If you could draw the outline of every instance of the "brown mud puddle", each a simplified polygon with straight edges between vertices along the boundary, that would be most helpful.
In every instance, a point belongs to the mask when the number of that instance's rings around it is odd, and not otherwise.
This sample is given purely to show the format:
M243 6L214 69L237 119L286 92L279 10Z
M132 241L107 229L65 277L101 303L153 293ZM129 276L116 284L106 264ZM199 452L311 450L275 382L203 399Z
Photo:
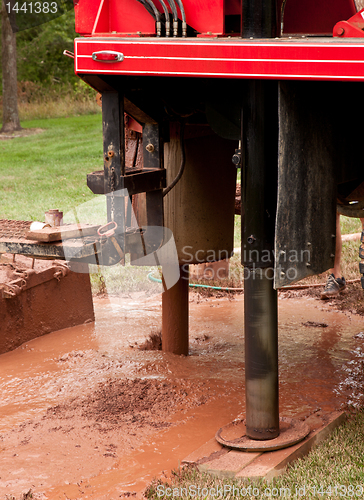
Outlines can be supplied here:
M133 299L95 300L96 323L52 333L29 342L14 351L0 355L0 499L32 490L34 499L79 499L112 500L131 495L139 496L153 477L177 467L183 458L213 437L219 427L244 414L244 369L243 296L202 299L191 293L190 314L190 357L176 356L156 351L141 351L135 346L144 344L150 333L160 328L161 318L160 297L145 301ZM328 411L362 403L364 345L363 318L333 310L313 298L279 299L280 412L282 416L313 413L319 408Z

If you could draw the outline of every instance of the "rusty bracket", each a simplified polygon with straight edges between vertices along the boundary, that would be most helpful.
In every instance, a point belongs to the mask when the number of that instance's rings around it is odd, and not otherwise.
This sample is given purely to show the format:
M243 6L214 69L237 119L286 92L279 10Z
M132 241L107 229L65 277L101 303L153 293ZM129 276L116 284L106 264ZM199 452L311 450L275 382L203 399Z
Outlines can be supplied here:
M9 299L19 296L24 291L49 281L55 279L59 282L61 278L66 276L69 274L70 270L67 264L55 261L51 267L40 272L30 269L25 271L15 272L15 274L19 274L20 277L8 283L1 285L1 294L2 298Z
M54 273L53 277L59 282L61 278L66 276L69 274L70 270L67 264L63 263L54 263L53 265Z
M346 21L341 21L336 24L333 29L333 37L356 37L360 38L364 37L364 9L362 9L353 16Z

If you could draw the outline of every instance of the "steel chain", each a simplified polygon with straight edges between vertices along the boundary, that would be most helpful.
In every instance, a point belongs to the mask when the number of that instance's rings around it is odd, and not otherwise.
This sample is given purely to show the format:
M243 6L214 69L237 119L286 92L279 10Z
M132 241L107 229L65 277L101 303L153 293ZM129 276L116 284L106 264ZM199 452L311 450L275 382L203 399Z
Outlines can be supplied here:
M114 193L115 189L115 167L112 167L111 170L111 220L113 223L114 219L115 205L114 199L115 199Z

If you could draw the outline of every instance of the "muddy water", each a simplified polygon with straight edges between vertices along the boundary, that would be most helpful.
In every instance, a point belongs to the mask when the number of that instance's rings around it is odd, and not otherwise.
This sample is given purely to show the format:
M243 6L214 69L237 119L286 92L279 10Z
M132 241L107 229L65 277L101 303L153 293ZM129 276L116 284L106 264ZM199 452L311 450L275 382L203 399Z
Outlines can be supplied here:
M193 294L190 305L190 357L181 357L154 351L141 351L137 348L151 332L160 329L161 315L160 297L145 300L141 297L123 299L97 300L95 304L96 322L50 334L27 343L14 351L0 356L0 500L9 494L17 495L32 488L37 499L86 498L98 500L119 498L123 492L141 492L153 477L178 466L183 458L214 436L218 428L244 413L244 368L243 297L200 300ZM338 409L350 398L352 385L345 384L354 350L361 357L364 341L353 337L363 330L363 318L332 311L329 306L314 299L279 299L280 412L282 416L309 414L319 408L328 411ZM197 399L193 401L185 400L170 413L155 414L153 422L137 427L129 420L120 420L120 425L89 424L75 406L75 415L65 410L112 380L122 381L127 379L143 380L147 384L166 383L171 391L181 379L186 386L186 394L192 391ZM62 420L57 415L64 404Z

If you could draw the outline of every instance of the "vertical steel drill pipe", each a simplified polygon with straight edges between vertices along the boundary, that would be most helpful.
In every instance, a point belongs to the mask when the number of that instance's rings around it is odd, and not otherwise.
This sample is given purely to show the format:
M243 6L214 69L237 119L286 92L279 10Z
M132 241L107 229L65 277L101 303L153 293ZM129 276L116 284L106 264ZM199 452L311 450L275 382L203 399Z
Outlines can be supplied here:
M277 198L278 144L278 82L263 80L249 80L244 97L242 124L243 172L242 201L244 205L245 219L242 229L242 262L245 267L244 295L246 408L246 433L249 438L261 440L276 438L279 432L278 381L278 338L277 315L277 292L273 288L275 218ZM277 11L276 0L242 0L242 38L271 38L277 36Z
M246 428L247 436L253 439L263 440L275 438L279 433L278 380L278 338L277 315L277 292L273 288L275 218L277 198L278 142L278 92L277 81L252 80L247 82L243 110L242 124L243 172L242 200L244 204L245 215L242 236L242 261L244 267L245 363L246 398Z

